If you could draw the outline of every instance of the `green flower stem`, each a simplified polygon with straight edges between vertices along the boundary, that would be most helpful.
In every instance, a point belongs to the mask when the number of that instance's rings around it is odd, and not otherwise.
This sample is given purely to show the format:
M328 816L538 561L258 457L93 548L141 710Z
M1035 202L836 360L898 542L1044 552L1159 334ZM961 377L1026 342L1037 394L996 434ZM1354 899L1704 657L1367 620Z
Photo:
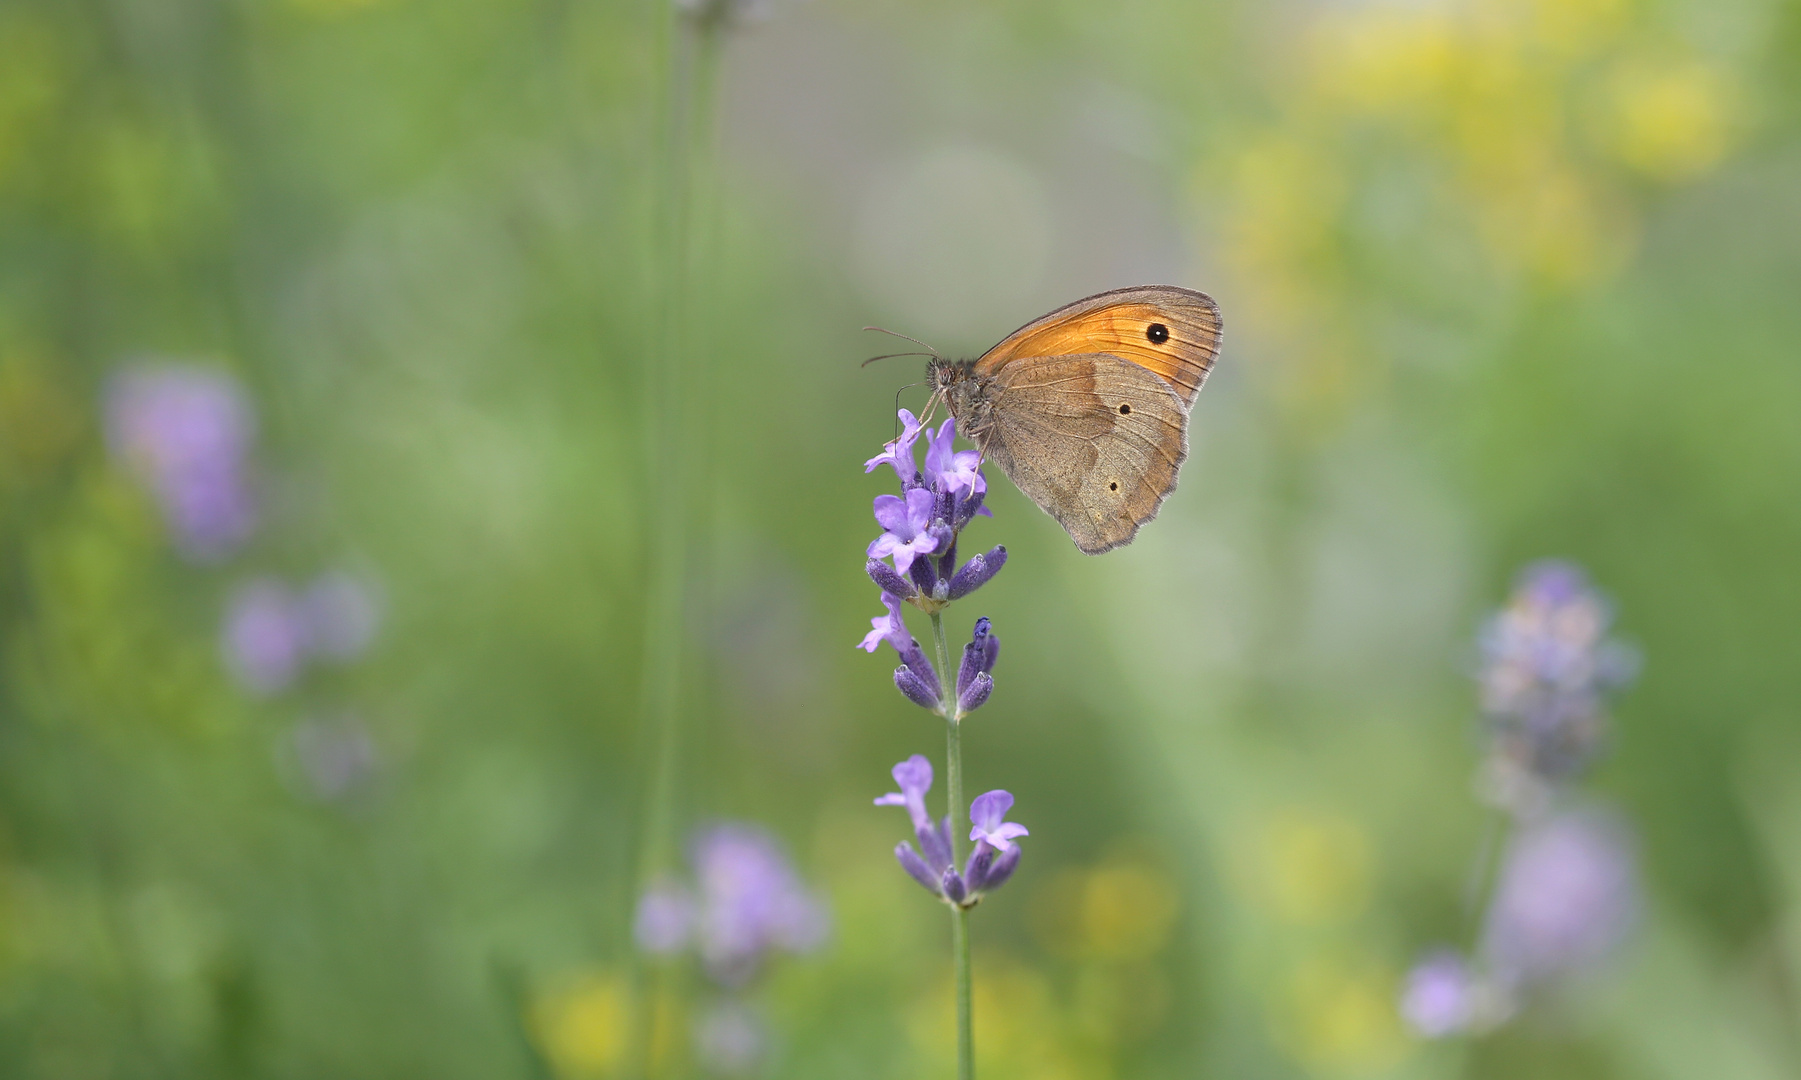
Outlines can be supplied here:
M684 24L671 5L665 5L663 29L668 69L662 112L654 289L657 314L647 376L650 506L648 583L641 709L642 746L649 757L631 904L673 860L686 699L683 686L694 682L685 655L685 619L691 591L705 592L704 584L690 581L707 555L708 519L704 495L693 484L706 451L705 435L712 421L705 374L695 370L695 287L705 268L705 246L695 223L706 219L717 79L724 23L717 15ZM628 1076L649 1077L654 1016L652 981L633 951L633 1029Z
M960 868L963 864L968 822L964 797L961 752L961 712L958 705L955 668L951 667L951 656L943 628L941 613L933 612L931 616L938 669L940 675L942 708L947 722L947 751L946 764L953 863ZM958 1080L974 1080L972 982L967 908L953 907L952 937L956 1003Z

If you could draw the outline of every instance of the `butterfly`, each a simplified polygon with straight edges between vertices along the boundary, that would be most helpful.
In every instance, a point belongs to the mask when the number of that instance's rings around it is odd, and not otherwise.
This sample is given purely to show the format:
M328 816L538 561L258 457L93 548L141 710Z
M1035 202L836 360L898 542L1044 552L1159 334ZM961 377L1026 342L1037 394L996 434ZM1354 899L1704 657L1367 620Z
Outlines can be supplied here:
M1219 353L1223 327L1218 306L1207 294L1175 286L1150 285L1111 290L1071 303L1020 328L975 360L949 361L935 355L927 364L934 401L944 401L962 433L1020 489L1059 523L1083 553L1098 554L1129 543L1172 491L1186 454L1189 412Z

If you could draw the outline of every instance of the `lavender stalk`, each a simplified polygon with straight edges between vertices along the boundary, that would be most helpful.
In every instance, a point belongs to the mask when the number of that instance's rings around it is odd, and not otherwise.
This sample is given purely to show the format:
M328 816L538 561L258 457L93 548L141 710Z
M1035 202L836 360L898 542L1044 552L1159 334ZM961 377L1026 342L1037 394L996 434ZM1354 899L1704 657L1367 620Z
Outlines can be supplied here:
M996 789L974 799L965 818L961 730L962 720L990 698L999 645L988 618L979 619L955 666L942 620L945 608L989 582L1006 562L1006 548L997 547L956 566L957 537L975 516L988 516L978 453L954 451L954 423L948 420L933 433L903 409L902 434L866 463L866 472L889 464L901 481L902 494L877 496L873 513L885 530L867 549L866 573L881 589L885 614L876 618L860 646L872 653L886 641L903 661L895 673L895 685L909 701L945 718L948 813L935 822L924 806L933 779L931 764L920 754L896 765L892 773L900 791L877 798L876 804L906 807L920 848L902 842L894 853L907 874L951 908L959 1080L973 1080L974 1065L969 913L986 893L1003 885L1017 866L1020 850L1012 841L1027 830L1004 819L1014 800L1010 793ZM908 633L902 614L903 603L925 610L933 625L933 659ZM923 472L916 465L912 447L923 433L929 445Z

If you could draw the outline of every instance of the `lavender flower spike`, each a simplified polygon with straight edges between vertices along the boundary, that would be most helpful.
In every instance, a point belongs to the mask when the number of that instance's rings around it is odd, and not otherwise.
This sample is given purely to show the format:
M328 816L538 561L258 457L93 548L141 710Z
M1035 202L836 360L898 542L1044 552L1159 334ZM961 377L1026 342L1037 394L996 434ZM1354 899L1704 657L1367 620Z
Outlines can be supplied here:
M218 368L142 361L113 374L106 389L105 418L108 443L113 453L135 471L157 500L176 549L185 559L200 563L217 562L239 549L256 529L257 514L248 459L257 426L249 401L237 379Z
M1008 791L997 789L978 796L971 805L970 816L972 824L969 840L986 842L1004 854L1015 850L1013 838L1030 835L1024 825L1003 821L1014 803L1014 798Z

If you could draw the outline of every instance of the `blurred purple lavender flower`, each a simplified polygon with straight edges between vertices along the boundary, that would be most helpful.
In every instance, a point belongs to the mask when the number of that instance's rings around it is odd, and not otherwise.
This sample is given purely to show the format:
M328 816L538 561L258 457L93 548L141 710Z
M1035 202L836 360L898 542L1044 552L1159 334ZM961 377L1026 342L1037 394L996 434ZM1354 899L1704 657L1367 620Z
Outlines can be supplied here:
M703 1067L714 1075L735 1077L752 1075L761 1066L768 1052L769 1034L767 1025L754 1009L740 1001L728 1000L716 1004L704 1011L696 1023L694 1034L696 1055Z
M338 662L353 660L365 652L373 640L380 625L382 611L378 595L365 579L342 570L334 570L319 574L298 601L307 636L307 644L312 655Z
M764 956L771 951L808 952L822 944L829 931L829 916L822 902L801 883L774 837L755 825L724 822L701 831L691 843L690 860L696 882L693 935L705 969L714 980L727 987L740 986L754 975ZM645 919L645 904L640 904L640 917Z
M1023 826L1003 820L1014 799L1007 791L991 791L977 797L971 808L971 839L977 842L960 873L954 865L949 816L934 823L925 806L925 796L933 785L933 770L928 760L917 754L893 767L892 774L901 791L876 798L875 806L901 805L908 810L920 849L905 841L896 846L895 855L902 868L922 886L956 908L975 907L985 892L993 891L1009 879L1017 865L1021 849L1011 841L1028 833Z
M354 715L347 714L330 720L314 718L303 719L291 730L289 740L294 760L307 794L323 802L339 803L366 789L375 777L380 763L376 746L368 731Z
M1466 961L1455 950L1443 949L1426 956L1409 972L1401 997L1400 1010L1403 1017L1417 1033L1426 1038L1441 1038L1467 1030L1474 1016L1478 990L1475 977Z
M260 696L273 695L289 686L305 661L309 634L295 597L285 585L272 578L255 578L241 585L230 597L225 615L222 646L227 667L246 689Z
M1613 814L1592 808L1565 811L1525 827L1509 846L1485 920L1480 953L1495 981L1506 990L1517 992L1532 983L1597 966L1624 938L1638 916L1640 892L1632 834L1625 822Z
M221 643L227 666L243 687L262 697L286 690L310 660L322 658L344 663L365 651L379 626L380 609L373 590L359 578L341 571L327 571L300 593L273 577L259 577L242 584L227 601Z
M240 384L222 369L145 361L114 373L105 391L105 424L110 450L140 476L156 498L177 551L192 562L215 562L233 553L252 535L256 524L256 510L249 481L247 460L255 430L254 415Z
M695 902L690 892L678 882L665 878L654 882L640 898L634 920L634 938L641 951L658 955L667 955L681 951L691 940L696 920Z
M1614 615L1608 602L1589 584L1585 574L1573 564L1547 560L1524 568L1508 605L1485 624L1479 638L1483 662L1478 676L1482 709L1488 725L1491 747L1486 783L1489 799L1519 814L1545 803L1548 787L1580 773L1598 755L1606 735L1605 697L1633 680L1639 663L1635 651L1606 635Z

